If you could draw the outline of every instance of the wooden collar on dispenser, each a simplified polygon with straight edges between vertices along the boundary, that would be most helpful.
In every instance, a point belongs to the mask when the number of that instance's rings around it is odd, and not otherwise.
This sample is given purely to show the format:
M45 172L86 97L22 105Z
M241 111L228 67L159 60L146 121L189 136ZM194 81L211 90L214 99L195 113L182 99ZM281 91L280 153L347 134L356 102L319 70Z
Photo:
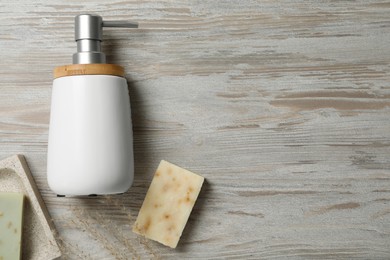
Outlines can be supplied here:
M121 66L113 64L73 64L69 65L61 66L55 68L54 71L54 78L56 78L68 76L81 75L111 75L115 76L124 77L124 68Z

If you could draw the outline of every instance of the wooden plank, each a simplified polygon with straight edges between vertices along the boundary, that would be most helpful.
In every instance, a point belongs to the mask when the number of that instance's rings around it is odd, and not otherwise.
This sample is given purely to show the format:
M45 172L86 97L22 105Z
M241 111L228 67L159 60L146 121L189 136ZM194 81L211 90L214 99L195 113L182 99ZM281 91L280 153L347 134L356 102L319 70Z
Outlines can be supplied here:
M102 259L151 258L285 258L336 259L367 258L385 259L390 257L390 66L390 4L385 1L223 1L194 2L180 1L113 1L106 3L91 0L80 3L75 1L43 0L34 3L23 1L0 3L0 66L0 159L16 153L25 153L40 190L56 225L65 258ZM108 61L124 66L129 84L134 130L135 168L136 172L134 186L125 195L93 198L56 198L46 184L47 137L49 122L52 68L71 63L71 55L77 50L73 41L73 17L81 12L98 13L107 19L134 20L141 24L137 30L105 30L103 46ZM155 169L162 158L206 177L206 182L177 249L171 250L137 236L130 231L140 208Z

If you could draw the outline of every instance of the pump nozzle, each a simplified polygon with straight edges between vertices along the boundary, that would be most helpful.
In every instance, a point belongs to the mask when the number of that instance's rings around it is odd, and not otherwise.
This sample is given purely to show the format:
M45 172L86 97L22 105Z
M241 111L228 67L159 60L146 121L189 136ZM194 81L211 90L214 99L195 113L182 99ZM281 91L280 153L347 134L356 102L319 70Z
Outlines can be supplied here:
M102 27L110 27L133 28L138 28L138 23L134 22L124 21L103 21L102 17L97 15L83 14L75 17L75 40L77 43L77 52L73 56L73 64L81 64L102 63L106 63L106 59L105 54L101 51L102 31Z

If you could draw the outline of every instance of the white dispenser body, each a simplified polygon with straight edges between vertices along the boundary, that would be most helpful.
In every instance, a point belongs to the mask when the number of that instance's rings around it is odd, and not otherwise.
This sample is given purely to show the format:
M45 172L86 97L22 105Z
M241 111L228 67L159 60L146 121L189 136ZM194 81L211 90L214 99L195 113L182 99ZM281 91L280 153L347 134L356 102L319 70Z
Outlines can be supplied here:
M133 141L130 106L128 88L126 80L122 77L109 75L75 75L56 78L53 83L49 134L48 149L47 175L49 187L59 195L80 195L103 194L113 194L126 192L130 187L133 181L134 172Z

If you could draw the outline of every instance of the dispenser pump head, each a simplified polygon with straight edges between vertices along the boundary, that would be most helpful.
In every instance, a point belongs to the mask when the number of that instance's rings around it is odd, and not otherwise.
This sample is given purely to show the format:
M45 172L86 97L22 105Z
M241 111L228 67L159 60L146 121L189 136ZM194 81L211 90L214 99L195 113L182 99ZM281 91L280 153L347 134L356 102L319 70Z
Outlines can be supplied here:
M106 63L106 59L105 54L101 51L102 31L102 27L111 27L134 28L138 28L138 23L134 22L124 21L103 21L102 17L97 15L83 14L75 17L75 40L77 43L77 53L73 54L73 64L81 64L102 63Z

